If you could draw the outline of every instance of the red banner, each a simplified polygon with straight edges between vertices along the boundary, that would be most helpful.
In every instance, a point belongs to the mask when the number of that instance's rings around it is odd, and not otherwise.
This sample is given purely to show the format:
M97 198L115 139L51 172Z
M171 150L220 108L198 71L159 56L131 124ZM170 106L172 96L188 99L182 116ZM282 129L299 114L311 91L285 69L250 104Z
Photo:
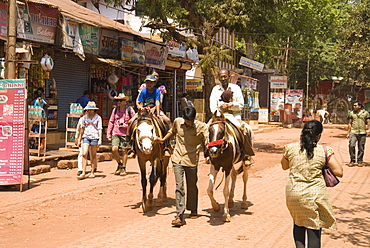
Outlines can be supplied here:
M25 88L26 84L24 79L11 79L9 80L0 80L0 157L0 185L21 184L22 182L23 168L25 124L24 122L25 118L25 98L26 90Z

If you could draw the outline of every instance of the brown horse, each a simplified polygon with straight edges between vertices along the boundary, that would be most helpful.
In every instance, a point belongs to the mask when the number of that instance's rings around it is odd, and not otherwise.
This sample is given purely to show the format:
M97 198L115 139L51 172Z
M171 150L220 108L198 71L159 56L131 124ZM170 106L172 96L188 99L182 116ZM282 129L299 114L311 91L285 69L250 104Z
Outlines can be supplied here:
M158 118L146 112L146 113L139 114L137 122L134 128L135 141L134 140L137 157L141 173L142 195L142 208L145 213L153 209L153 190L159 177L160 180L160 189L158 194L158 198L156 202L156 206L161 206L163 201L166 201L167 197L166 192L166 187L167 169L169 161L169 157L163 157L163 147L160 143L154 142L155 138L165 135L164 130L160 127L162 123ZM150 181L150 191L147 198L147 194L146 163L149 161L152 168L149 179Z
M243 139L242 134L238 128L225 118L222 114L218 117L214 113L209 129L209 142L208 146L211 164L209 183L207 192L210 198L213 209L218 213L220 210L220 205L215 199L213 194L214 182L215 184L217 174L221 168L224 172L225 180L223 192L225 201L224 207L223 220L226 222L230 222L229 208L234 207L234 192L237 174L243 172L243 177L244 187L241 208L248 209L247 196L247 191L248 172L250 164L250 160L244 161L244 155L241 148L243 145ZM253 144L253 132L249 125L245 125L248 130L251 144ZM240 168L236 169L234 168L234 164L238 163L241 162Z

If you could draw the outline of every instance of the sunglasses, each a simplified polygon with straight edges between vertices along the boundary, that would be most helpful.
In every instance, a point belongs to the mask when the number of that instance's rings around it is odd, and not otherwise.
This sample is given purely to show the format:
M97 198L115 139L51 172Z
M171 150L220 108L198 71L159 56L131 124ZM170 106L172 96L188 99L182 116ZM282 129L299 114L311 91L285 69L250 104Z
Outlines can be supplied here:
M127 101L123 99L120 99L116 101L118 102Z

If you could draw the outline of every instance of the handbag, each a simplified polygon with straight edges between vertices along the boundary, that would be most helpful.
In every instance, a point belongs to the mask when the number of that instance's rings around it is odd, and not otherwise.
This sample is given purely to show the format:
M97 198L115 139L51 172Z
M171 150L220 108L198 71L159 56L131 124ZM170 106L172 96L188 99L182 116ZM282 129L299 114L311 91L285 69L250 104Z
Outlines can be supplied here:
M325 154L325 158L326 160L325 165L322 170L322 173L327 187L333 187L339 183L340 182L338 178L336 177L332 171L328 166L327 163L328 163L327 148L328 147L324 146L323 147Z

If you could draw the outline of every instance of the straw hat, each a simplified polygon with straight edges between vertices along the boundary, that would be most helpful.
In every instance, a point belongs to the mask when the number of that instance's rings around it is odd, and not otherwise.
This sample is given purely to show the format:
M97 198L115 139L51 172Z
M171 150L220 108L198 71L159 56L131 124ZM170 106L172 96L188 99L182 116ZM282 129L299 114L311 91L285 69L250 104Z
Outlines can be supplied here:
M129 100L129 98L127 95L126 97L124 93L119 93L119 95L114 97L114 99L119 100Z
M89 101L91 102L88 102L87 106L83 109L86 110L91 110L89 109L95 110L100 109L96 107L96 103L93 101Z

